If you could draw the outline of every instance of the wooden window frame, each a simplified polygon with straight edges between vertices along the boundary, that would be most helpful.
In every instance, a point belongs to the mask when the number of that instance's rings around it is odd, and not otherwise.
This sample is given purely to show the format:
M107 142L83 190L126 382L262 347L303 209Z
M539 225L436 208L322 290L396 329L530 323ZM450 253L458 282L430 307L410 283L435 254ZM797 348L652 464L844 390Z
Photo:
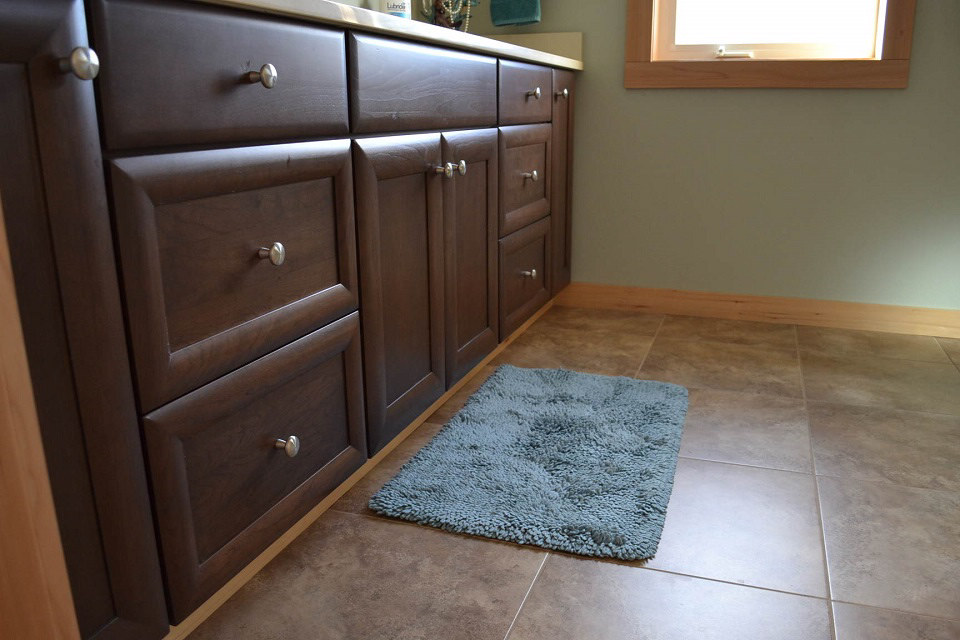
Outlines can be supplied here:
M655 0L628 0L624 84L626 88L907 88L916 0L887 0L885 25L881 58L877 60L765 60L651 61Z

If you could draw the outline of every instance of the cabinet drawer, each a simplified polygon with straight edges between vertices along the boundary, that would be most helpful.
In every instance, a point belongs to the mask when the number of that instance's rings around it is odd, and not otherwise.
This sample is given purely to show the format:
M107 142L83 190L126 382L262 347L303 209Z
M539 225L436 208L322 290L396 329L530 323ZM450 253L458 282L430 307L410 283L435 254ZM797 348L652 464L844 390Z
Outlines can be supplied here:
M497 124L497 60L493 58L372 36L349 33L350 105L354 133L488 126Z
M357 308L355 240L350 143L344 140L124 158L111 162L116 227L141 404L146 412ZM286 249L282 265L260 257L260 248L269 248L278 242Z
M94 36L103 65L98 81L105 144L109 149L340 135L348 132L345 47L344 32L252 14L182 2L155 2L144 0L100 0L94 4ZM247 76L269 63L276 69L276 84L270 89Z
M551 163L551 124L523 125L500 128L500 235L505 236L547 215L550 211Z
M500 341L504 340L535 312L550 299L551 269L550 217L532 224L500 240L500 314Z
M501 59L499 66L499 124L513 124L549 122L551 118L553 92L552 87L552 73L550 68Z
M145 416L144 423L160 535L175 623L187 615L365 462L364 426L358 312L349 315ZM299 452L293 457L275 446L277 439L300 438Z

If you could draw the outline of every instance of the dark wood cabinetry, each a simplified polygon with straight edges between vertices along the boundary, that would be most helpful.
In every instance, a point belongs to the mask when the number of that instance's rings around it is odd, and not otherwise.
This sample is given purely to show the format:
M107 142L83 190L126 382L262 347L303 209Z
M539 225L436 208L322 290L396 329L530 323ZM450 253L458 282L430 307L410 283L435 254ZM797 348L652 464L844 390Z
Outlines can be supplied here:
M500 128L500 237L508 235L549 214L552 178L551 124L521 125Z
M552 284L552 296L556 294L571 282L572 231L573 140L573 117L575 93L575 74L570 71L553 69L552 162L551 192L552 246L553 275Z
M357 468L366 458L358 312L353 313L147 415L144 420L160 534L165 560L174 621L181 620L206 599ZM287 452L274 445L295 435L300 449Z
M463 161L466 173L444 181L443 193L446 285L446 383L447 389L459 380L497 346L499 340L498 317L499 302L497 248L498 226L498 129L487 129L442 134L442 162L457 165Z
M497 58L449 50L369 35L352 33L348 35L350 80L350 106L353 132L360 133L423 130L451 128L494 126L497 120Z
M142 408L146 412L358 308L350 141L328 141L122 158L111 163L115 217ZM260 256L259 250L277 244L283 248L283 259Z
M199 2L165 0L8 0L0 4L0 191L37 408L80 630L85 639L157 640L201 604L466 375L569 280L572 74L534 65ZM87 42L85 14L103 66L94 83L62 71L59 61Z
M532 224L500 240L500 289L501 293L500 312L500 340L505 339L550 299L552 272L551 222L549 217Z
M377 452L442 394L445 388L444 349L444 310L442 176L435 171L441 164L440 133L357 140L354 144L355 184L357 211L369 447L371 454Z
M81 637L85 638L154 640L166 634L167 621L138 423L128 363L104 183L92 84L60 70L56 61L87 42L83 3L78 0L5 0L0 7L0 190L27 353L50 479Z
M348 132L345 42L345 32L265 16L226 10L194 3L147 0L93 0L94 39L104 67L99 83L106 146L113 149L225 142L236 142L343 135ZM270 88L248 76L269 64L276 73L276 83Z

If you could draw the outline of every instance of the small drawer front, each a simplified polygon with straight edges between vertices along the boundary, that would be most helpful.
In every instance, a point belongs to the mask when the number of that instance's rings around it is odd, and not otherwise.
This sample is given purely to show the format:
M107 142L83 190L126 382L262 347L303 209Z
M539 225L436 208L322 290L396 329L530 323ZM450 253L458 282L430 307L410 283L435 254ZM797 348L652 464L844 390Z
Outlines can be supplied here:
M360 133L489 126L497 123L497 60L493 58L378 37L349 33L350 106L354 132Z
M144 425L161 541L175 622L183 619L363 463L366 458L358 312L354 313L145 416ZM298 452L290 441L291 436L298 438Z
M500 341L504 340L550 299L551 271L550 217L532 224L500 240Z
M551 124L523 125L500 128L500 177L499 182L500 204L500 237L508 235L549 214L550 210L552 147Z
M552 72L550 68L501 59L499 67L499 124L514 124L548 122L551 120L553 91L552 86Z
M116 225L141 402L145 412L358 308L350 142L342 140L116 159L111 165Z
M105 145L112 149L340 135L348 133L345 32L246 13L183 2L158 2L131 0L100 0L94 4L94 36L103 65L98 81ZM272 88L249 76L269 64L276 70L276 81Z

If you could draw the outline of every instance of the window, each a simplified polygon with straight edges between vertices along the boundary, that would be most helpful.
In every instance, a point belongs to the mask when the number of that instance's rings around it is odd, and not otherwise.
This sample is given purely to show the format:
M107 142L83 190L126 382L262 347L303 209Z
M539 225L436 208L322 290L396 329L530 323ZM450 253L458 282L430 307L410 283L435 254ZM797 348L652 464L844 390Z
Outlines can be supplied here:
M681 87L779 87L902 88L907 84L914 15L916 0L628 0L625 82L626 88Z

